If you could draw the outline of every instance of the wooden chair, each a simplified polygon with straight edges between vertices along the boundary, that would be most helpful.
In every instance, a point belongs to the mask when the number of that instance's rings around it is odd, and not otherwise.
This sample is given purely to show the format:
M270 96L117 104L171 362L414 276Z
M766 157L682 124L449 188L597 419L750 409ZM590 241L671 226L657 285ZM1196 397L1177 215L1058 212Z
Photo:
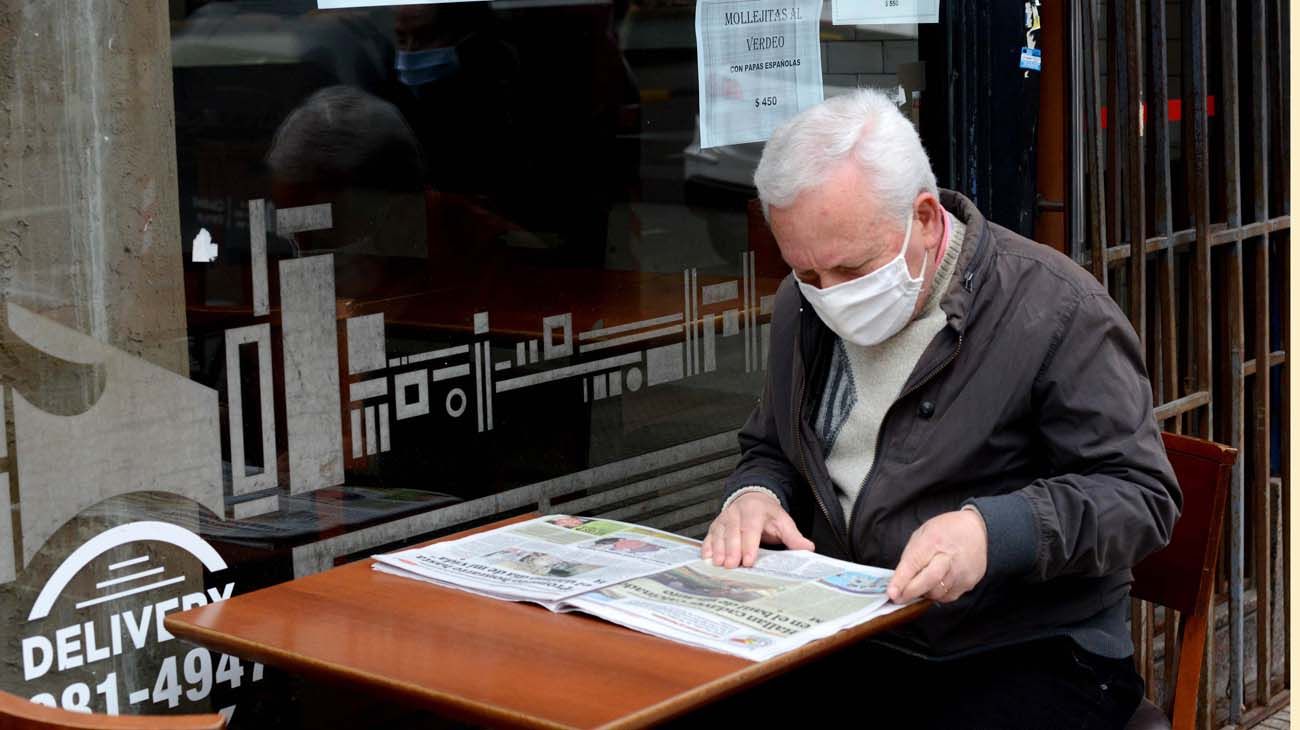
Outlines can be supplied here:
M1127 726L1128 730L1152 730L1159 728L1194 729L1196 721L1198 693L1206 642L1212 634L1213 618L1211 599L1231 469L1238 451L1212 442L1166 433L1163 437L1169 459L1183 495L1182 511L1168 546L1146 558L1133 569L1132 596L1181 612L1182 620L1178 633L1178 650L1172 697L1172 724L1159 707L1145 699Z
M32 702L27 699L0 691L0 730L222 730L226 723L220 714L188 715L114 716L99 714L86 714L51 708Z

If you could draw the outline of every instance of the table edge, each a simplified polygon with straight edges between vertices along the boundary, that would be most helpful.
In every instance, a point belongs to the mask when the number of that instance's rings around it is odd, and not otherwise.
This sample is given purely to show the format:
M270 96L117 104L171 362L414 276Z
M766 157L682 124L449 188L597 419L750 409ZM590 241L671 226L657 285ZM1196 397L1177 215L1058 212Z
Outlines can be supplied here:
M282 671L303 673L334 684L349 679L396 698L406 705L452 711L464 718L508 723L517 726L555 730L577 727L498 705L475 701L459 695L295 653L186 622L176 613L164 617L165 628L176 636L204 646L231 649L230 653L266 664ZM802 665L894 626L911 620L931 607L930 601L921 601L764 661L752 662L739 670L714 679L607 723L593 727L607 729L631 730L650 726L735 693L775 675ZM685 647L708 651L684 643L636 632L645 636Z
M186 639L205 647L232 648L230 652L242 658L255 660L281 671L312 676L331 684L339 684L341 680L353 680L377 691L401 699L406 706L433 706L441 710L454 710L462 717L482 720L503 721L522 727L543 728L550 730L567 730L572 727L519 711L474 701L461 696L357 669L347 665L335 664L205 628L196 624L174 621L170 614L164 618L165 628L179 638Z

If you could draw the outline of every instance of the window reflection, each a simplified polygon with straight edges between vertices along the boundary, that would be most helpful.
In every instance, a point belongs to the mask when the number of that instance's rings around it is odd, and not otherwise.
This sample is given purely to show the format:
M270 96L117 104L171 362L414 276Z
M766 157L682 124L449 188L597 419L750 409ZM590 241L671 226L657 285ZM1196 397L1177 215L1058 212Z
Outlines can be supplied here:
M319 12L306 3L212 2L195 7L173 26L183 234L189 240L204 228L224 246L217 262L185 264L194 378L222 391L226 413L237 398L241 423L225 436L250 444L240 468L273 470L278 488L334 495L339 489L422 490L462 502L731 433L743 422L761 385L767 306L784 271L755 207L750 179L762 145L700 151L692 4L682 3L532 2L510 0ZM337 419L343 477L305 482L294 476L298 397L319 392L298 383L297 363L329 357L337 352ZM329 257L336 341L301 346L286 321L298 321L295 283L283 273L316 257ZM261 414L257 355L241 344L236 392L229 391L228 332L261 324L271 327L273 413ZM260 455L255 442L264 427L274 427L274 455ZM630 467L593 486L599 490L638 473ZM327 428L309 434L316 444L330 434Z

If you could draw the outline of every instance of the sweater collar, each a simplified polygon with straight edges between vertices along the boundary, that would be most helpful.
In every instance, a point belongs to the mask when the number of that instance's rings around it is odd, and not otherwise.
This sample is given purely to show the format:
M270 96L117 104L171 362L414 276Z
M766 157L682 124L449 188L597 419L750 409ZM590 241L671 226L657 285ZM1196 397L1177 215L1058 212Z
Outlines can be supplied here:
M944 229L942 241L936 255L940 259L920 316L933 310L944 296L950 285L961 253L965 236L966 226L945 209L944 214Z

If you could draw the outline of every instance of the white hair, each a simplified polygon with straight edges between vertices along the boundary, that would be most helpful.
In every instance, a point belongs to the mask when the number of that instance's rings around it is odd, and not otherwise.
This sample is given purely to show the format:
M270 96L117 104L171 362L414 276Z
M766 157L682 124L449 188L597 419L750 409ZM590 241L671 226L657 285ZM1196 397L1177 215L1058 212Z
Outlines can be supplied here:
M868 186L868 193L881 207L883 213L905 219L919 193L926 191L938 196L937 183L928 158L914 127L887 95L875 89L860 89L851 93L834 97L804 111L777 129L766 144L754 178L765 217L769 214L769 206L787 207L805 190L819 186L837 163L851 157L858 163Z

